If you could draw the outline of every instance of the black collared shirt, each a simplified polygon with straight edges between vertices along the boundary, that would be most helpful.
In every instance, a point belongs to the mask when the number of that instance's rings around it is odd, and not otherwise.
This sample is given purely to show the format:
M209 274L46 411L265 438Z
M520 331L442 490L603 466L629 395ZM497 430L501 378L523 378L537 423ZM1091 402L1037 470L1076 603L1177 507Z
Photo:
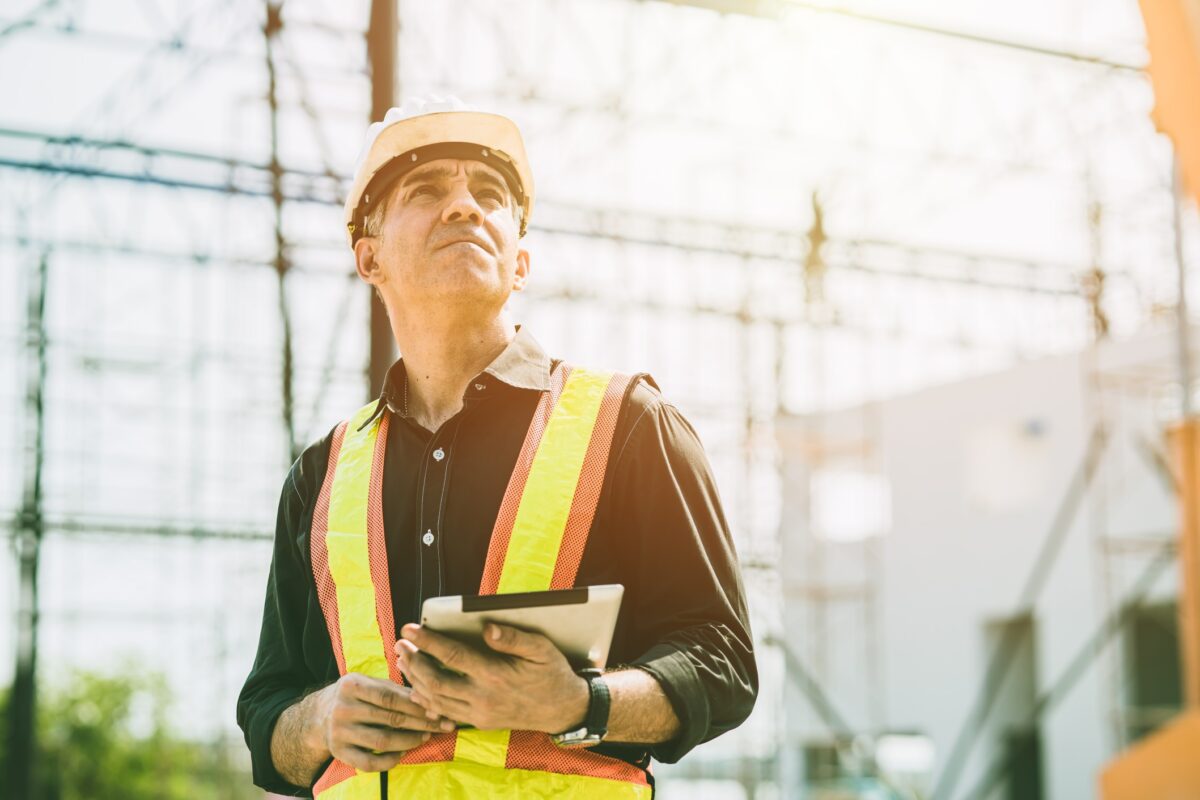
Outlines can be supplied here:
M646 767L650 756L672 764L697 745L741 724L755 703L758 680L743 589L732 542L712 475L695 431L675 407L664 400L652 380L644 375L636 379L621 408L597 511L577 575L577 585L621 583L625 594L609 658L609 669L626 665L644 669L658 680L681 721L681 732L670 742L647 746L604 743L595 750ZM514 339L495 361L468 385L462 410L432 434L404 414L404 364L399 360L389 372L379 411L394 415L389 426L383 480L383 514L396 629L418 619L422 600L439 595L477 595L496 514L541 392L549 388L551 360L528 332L519 328ZM279 714L306 694L338 679L337 665L315 587L309 556L309 537L314 505L326 472L332 433L305 449L283 484L258 653L238 701L237 716L251 752L255 783L271 791L310 797L309 789L287 784L274 769L269 742Z

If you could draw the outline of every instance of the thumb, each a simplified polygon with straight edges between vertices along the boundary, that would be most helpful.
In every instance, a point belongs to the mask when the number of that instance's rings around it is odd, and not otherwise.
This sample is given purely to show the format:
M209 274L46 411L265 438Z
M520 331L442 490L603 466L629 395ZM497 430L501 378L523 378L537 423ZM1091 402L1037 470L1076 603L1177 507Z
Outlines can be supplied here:
M484 630L486 644L495 651L527 660L539 662L546 661L550 650L555 650L554 645L543 635L524 631L511 626L489 623Z

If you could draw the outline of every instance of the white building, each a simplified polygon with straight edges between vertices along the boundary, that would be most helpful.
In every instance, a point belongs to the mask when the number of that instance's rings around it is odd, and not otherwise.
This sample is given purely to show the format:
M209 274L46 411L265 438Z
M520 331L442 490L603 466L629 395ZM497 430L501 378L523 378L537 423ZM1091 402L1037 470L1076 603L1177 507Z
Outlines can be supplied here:
M1168 329L1080 354L1029 362L1013 369L852 409L779 420L784 488L782 535L786 639L791 650L813 675L854 731L910 731L929 736L935 749L932 776L941 775L983 689L988 662L1007 634L1010 667L948 797L968 798L990 764L1014 747L1014 783L980 797L1069 800L1096 796L1096 773L1131 737L1171 715L1179 697L1173 609L1178 567L1162 553L1176 531L1176 508L1166 472L1164 427L1179 416L1177 340ZM803 745L829 739L829 730L793 680L787 700L788 754L781 760L786 786L803 782ZM1141 608L1095 657L1088 658L1087 643L1156 558L1162 566ZM1064 690L1039 717L1034 745L1020 752L1020 733L1036 704L1058 681ZM1077 658L1084 667L1075 680L1064 678Z

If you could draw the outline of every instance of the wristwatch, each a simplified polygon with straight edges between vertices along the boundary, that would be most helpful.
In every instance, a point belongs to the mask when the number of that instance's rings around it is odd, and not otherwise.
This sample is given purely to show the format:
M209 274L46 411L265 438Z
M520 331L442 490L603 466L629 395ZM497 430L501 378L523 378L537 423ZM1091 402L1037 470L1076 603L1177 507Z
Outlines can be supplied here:
M611 702L609 690L600 669L588 668L576 672L588 681L590 694L587 712L582 727L551 736L552 741L559 746L568 748L593 746L600 743L606 734Z

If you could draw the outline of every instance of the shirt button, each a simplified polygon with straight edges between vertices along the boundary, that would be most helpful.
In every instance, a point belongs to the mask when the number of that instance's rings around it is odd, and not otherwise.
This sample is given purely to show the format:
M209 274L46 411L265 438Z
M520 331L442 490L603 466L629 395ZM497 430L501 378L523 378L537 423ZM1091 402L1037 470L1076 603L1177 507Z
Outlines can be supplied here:
M439 462L443 460L445 456L444 450L440 447L433 451L433 456L434 460Z
M422 542L427 546L431 545L434 540L434 536L431 530L427 530L422 538Z

